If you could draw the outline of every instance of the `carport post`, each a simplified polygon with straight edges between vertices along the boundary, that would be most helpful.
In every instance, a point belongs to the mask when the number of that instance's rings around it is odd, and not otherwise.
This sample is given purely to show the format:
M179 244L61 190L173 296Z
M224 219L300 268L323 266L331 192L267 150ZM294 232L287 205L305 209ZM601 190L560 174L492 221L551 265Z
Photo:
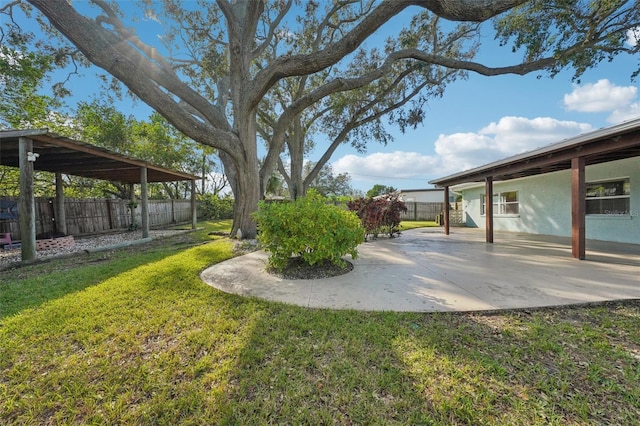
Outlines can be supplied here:
M148 202L147 179L147 167L141 167L140 172L141 198L141 215L142 237L147 239L149 236L149 217Z
M55 205L56 231L60 233L67 234L66 217L64 205L64 196L63 187L62 174L56 171L55 176L55 184L56 194Z
M444 190L444 227L445 235L449 235L450 233L450 216L449 193L449 187L445 185Z
M33 162L36 158L28 156L33 152L33 142L31 138L19 137L19 184L20 188L19 209L19 221L21 237L21 255L23 261L27 261L34 260L36 256L36 238L35 215L35 206L33 186Z
M585 259L586 238L585 233L585 217L586 211L585 200L586 196L585 173L585 161L584 157L576 157L571 160L572 174L571 172L572 180L571 186L572 204L571 214L572 220L572 257L581 260Z
M192 222L191 227L192 229L196 229L197 221L197 215L196 194L196 184L195 179L191 179L191 206Z
M494 243L493 220L493 180L492 176L488 176L485 181L485 209L486 231L486 243Z
M136 214L134 205L137 205L136 201L135 192L135 188L133 183L129 183L130 203L129 201L130 211L130 220L131 228L132 230L136 222Z

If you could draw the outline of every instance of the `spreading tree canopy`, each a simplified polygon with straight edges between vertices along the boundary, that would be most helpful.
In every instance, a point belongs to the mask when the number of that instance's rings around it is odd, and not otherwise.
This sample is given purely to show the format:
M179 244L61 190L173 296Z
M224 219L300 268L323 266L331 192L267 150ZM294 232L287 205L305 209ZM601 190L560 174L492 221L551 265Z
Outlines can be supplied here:
M364 90L366 85L424 64L432 68L471 71L487 75L524 74L543 69L551 75L566 67L572 67L578 77L584 70L620 53L637 53L639 46L625 45L626 34L640 25L638 1L492 0L344 0L322 3L298 0L261 1L257 0L177 1L139 2L145 15L161 21L165 28L164 47L143 42L134 29L126 26L124 15L117 2L93 0L90 8L86 3L63 0L16 0L2 7L1 11L10 17L12 8L33 5L48 22L71 43L64 53L74 58L80 55L115 78L188 137L218 150L235 195L234 232L241 231L242 237L253 237L257 231L251 215L262 195L263 181L271 175L285 144L278 132L286 133L299 115L307 108L331 95L349 90ZM406 9L449 20L480 22L495 18L495 34L499 42L523 57L514 57L513 65L497 67L474 62L453 49L429 49L420 43L428 27L416 28L393 42L394 48L383 53L379 61L372 61L362 68L354 61L359 47L388 21ZM339 70L356 70L355 75L328 73L310 86L305 85L304 101L290 101L276 114L273 135L267 139L267 156L262 162L258 157L258 112L283 80L308 76L312 78L333 67ZM418 73L406 74L418 79L430 76ZM417 118L409 114L404 117L409 123ZM316 39L316 44L302 43ZM349 114L342 123L349 123Z

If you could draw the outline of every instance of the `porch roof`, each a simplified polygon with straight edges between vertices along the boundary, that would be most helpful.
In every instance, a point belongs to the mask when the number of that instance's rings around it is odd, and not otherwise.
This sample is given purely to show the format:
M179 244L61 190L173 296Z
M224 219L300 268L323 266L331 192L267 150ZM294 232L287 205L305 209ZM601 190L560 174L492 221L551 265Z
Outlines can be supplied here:
M482 166L430 181L428 182L442 188L472 182L481 182L490 177L495 181L512 179L569 169L571 169L571 159L577 157L584 157L586 165L590 165L613 161L626 158L640 156L640 119L636 119L610 127L579 135L551 145L484 165Z

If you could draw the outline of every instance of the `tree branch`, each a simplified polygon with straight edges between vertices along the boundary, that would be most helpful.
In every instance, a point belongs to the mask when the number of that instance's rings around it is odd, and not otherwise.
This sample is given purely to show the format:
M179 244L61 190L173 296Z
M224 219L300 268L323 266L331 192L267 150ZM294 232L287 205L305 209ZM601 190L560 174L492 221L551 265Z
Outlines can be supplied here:
M319 51L304 55L281 56L273 61L257 74L250 87L250 92L254 94L250 103L255 106L271 87L280 79L293 76L314 73L334 64L353 51L368 37L390 19L406 8L412 5L423 7L442 17L450 20L471 21L481 22L488 19L527 1L525 0L385 0L370 13L366 15L358 25L338 41Z
M286 5L281 9L278 15L274 21L270 23L268 33L264 41L260 45L256 47L252 53L252 57L255 58L261 55L271 43L278 27L286 15L289 11L292 5L292 0L288 0Z
M323 154L305 179L303 184L307 185L313 181L322 168L330 159L335 151L345 140L351 130L374 121L404 105L420 92L423 88L430 84L438 84L435 82L426 80L422 83L414 88L410 94L406 95L400 100L366 117L362 118L362 114L372 110L382 97L400 83L401 79L396 79L392 85L374 100L368 103L357 111L334 139L329 147Z
M425 0L417 3L421 6L437 15L448 20L457 21L483 22L512 8L526 2L528 0L502 0L498 1L488 0Z
M171 122L184 133L197 140L219 149L241 155L225 116L205 99L179 79L175 74L161 67L155 62L144 56L125 39L82 16L65 0L28 0L50 19L51 23L75 45L76 45L91 62L107 71L121 81L134 93ZM177 106L176 98L188 104L199 113L198 118ZM206 117L206 121L202 121L199 117Z

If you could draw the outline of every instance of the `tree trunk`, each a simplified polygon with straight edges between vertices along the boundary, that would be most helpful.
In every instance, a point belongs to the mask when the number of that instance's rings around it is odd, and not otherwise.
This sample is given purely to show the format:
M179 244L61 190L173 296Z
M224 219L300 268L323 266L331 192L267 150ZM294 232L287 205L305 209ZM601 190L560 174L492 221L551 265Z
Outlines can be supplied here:
M223 2L218 2L227 20L227 26L229 37L229 50L230 56L229 71L231 96L234 100L233 107L234 124L233 129L240 143L241 153L231 156L236 173L234 216L234 222L232 228L232 235L242 239L252 239L256 237L257 231L256 223L252 215L257 209L257 204L261 197L260 169L257 151L257 109L258 103L254 98L255 94L247 88L247 82L251 81L251 72L252 50L255 40L255 33L259 18L264 8L263 1L239 0L230 4Z
M256 118L255 112L246 114L238 129L239 136L242 141L245 154L244 156L234 160L231 166L237 173L235 173L234 206L234 220L232 228L232 235L242 239L252 239L256 237L257 233L257 228L256 223L252 215L257 209L258 202L261 198L261 190L255 128Z
M221 151L219 155L234 197L234 214L231 235L243 239L252 239L256 237L257 229L255 221L251 214L257 210L257 204L261 197L261 194L258 167L257 156L249 157L249 159L256 159L256 161L247 161L237 165L229 155ZM243 170L238 174L237 170Z
M291 199L294 200L304 196L306 192L300 175L292 175L289 185L289 191Z
M222 164L224 174L225 174L233 195L235 199L238 191L238 174L236 168L230 155L223 151L219 151L218 155Z
M255 220L252 215L257 209L258 201L260 197L259 190L259 185L258 170L256 168L254 173L242 173L238 181L238 196L235 197L234 212L234 217L232 231L232 235L240 239L252 239L256 238L257 232L257 228Z
M289 190L291 198L294 200L305 195L307 189L304 185L304 179L303 175L304 169L304 139L305 135L302 128L300 114L293 121L293 130L291 133L288 143L291 164L290 165L290 185Z

